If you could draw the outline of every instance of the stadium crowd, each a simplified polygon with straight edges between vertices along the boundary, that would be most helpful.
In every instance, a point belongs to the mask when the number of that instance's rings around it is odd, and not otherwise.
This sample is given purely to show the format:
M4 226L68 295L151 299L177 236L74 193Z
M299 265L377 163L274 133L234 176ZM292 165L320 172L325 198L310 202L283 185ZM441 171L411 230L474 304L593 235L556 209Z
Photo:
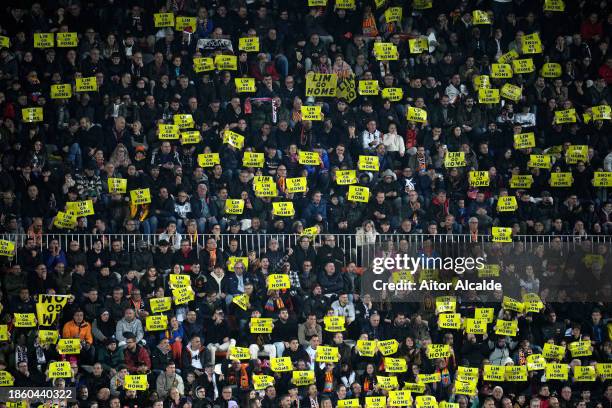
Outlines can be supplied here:
M405 406L408 402L419 408L612 408L612 325L609 299L612 262L609 245L559 250L573 235L588 240L612 233L610 110L612 11L606 1L512 0L178 0L6 1L0 19L0 231L8 242L25 241L1 264L0 365L1 385L76 387L78 408L140 408ZM477 246L494 227L510 228L513 235L556 236L550 248L540 244L523 253L506 246L507 260L488 254L504 275L517 281L516 302L499 292L442 300L436 292L419 301L360 293L362 247L393 238L399 252L416 235L468 234ZM441 324L438 316L459 313L466 324L483 308L491 308L484 330ZM550 280L570 282L562 293L573 292L575 282L598 283L579 300L542 290ZM65 233L99 236L89 248L76 238L65 247L54 236ZM244 235L266 237L264 247L245 247ZM356 252L344 251L343 234L355 234ZM295 234L295 246L266 234ZM401 401L401 389L412 391L412 401ZM505 321L515 322L515 331L500 328ZM312 88L336 96L315 97ZM506 366L499 378L490 366Z

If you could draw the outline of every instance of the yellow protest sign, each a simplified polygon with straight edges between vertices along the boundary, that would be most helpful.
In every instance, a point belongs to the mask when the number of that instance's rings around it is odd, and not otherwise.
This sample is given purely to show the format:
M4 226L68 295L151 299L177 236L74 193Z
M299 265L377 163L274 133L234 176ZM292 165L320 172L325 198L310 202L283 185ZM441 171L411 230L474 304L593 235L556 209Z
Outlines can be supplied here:
M150 308L153 313L161 313L167 311L171 309L171 305L172 299L169 297L162 297L160 298L150 298L149 300Z
M474 25L482 25L491 24L491 21L487 12L480 10L473 10L472 13L472 21Z
M522 382L527 381L528 372L527 371L527 367L524 365L519 365L515 366L505 366L505 375L506 381L513 382Z
M289 289L291 286L289 275L285 274L270 274L267 278L267 286L268 290L278 290Z
M396 353L399 347L399 345L398 341L394 339L389 339L391 340L379 341L378 341L377 345L379 350L383 356L387 356L392 355Z
M498 264L485 264L481 267L477 267L476 270L477 268L478 277L499 277L500 275L500 265Z
M401 22L402 18L402 7L391 7L384 11L385 20L387 23L394 22Z
M0 238L0 256L12 257L14 255L15 249L15 243L11 241L5 240L1 240Z
M402 88L384 88L382 91L382 97L383 99L387 99L393 102L395 102L400 101L403 97L403 92Z
M302 105L301 110L302 120L317 121L321 121L323 118L321 110L321 106L317 105L311 106Z
M199 73L209 71L213 71L215 68L215 64L213 59L208 57L198 57L193 59L193 69L195 73Z
M292 372L292 377L291 382L298 386L304 386L314 384L315 380L314 371L309 370L299 371L301 370L296 370Z
M245 138L243 135L237 133L230 130L225 130L223 134L223 143L229 144L230 145L238 149L240 149L244 146Z
M461 381L477 381L479 376L479 369L476 367L470 367L460 366L458 367L457 368L457 373L456 378L460 380Z
M49 48L53 48L55 44L54 38L54 34L52 33L34 33L34 48L42 49Z
M519 55L517 51L513 49L508 52L502 55L498 58L498 63L510 63L515 59L519 57Z
M421 394L425 392L425 384L421 383L410 383L406 382L405 381L403 389L416 393L420 393Z
M545 368L545 372L546 380L558 380L565 381L568 379L569 369L567 364L555 363L547 363Z
M175 124L164 124L160 123L158 126L158 140L170 140L179 139L180 131L179 125ZM178 114L174 117L179 116ZM177 120L175 117L175 121ZM193 126L188 126L191 127Z
M492 237L493 237L492 241L495 242L512 242L512 230L511 228L501 227L492 227Z
M173 121L174 125L178 126L179 130L183 130L193 128L195 127L195 123L192 115L190 114L177 114L173 115Z
M611 120L612 118L612 108L608 105L600 105L598 106L594 106L591 108L592 116L593 120Z
M317 362L328 362L337 363L339 360L339 351L337 347L319 345L316 349L315 360Z
M300 234L300 236L305 236L309 238L309 239L313 239L315 235L318 235L320 231L319 228L319 226L315 225L316 226L305 228L304 228Z
M320 163L320 158L319 153L315 152L306 151L300 150L298 153L298 163L304 165L318 166Z
M53 361L49 363L48 370L48 374L49 378L69 378L73 377L73 372L69 361Z
M373 397L368 395L365 399L365 407L368 408L386 408L387 406L387 401L385 396L379 396Z
M427 37L421 37L417 38L409 39L409 49L411 54L420 54L424 52L428 52L429 50L429 45Z
M492 104L499 103L500 99L500 90L492 88L479 88L478 91L478 102L482 104Z
M499 63L495 64L495 63L491 65L491 77L497 79L505 79L512 78L513 74L512 68L510 64L503 64Z
M555 345L550 343L545 343L542 352L542 356L547 359L557 360L561 360L565 356L566 348L567 347Z
M57 330L50 330L40 329L38 333L38 336L40 344L43 344L52 345L56 344L59 339L59 331Z
M78 37L76 32L58 32L56 35L56 43L57 47L63 48L76 47L78 46Z
M369 201L370 191L368 187L350 185L348 191L347 198L351 201L364 202L364 203Z
M583 341L578 341L570 343L568 347L572 357L583 357L592 355L592 348L590 340L581 340Z
M59 211L54 218L53 225L58 228L63 229L71 229L75 227L77 223L77 219L76 215L70 212L65 212Z
M517 311L515 312L522 313L524 308L524 307L523 303L515 299L508 296L503 296L502 304L502 308L506 310Z
M428 118L427 111L424 109L418 108L410 106L407 111L407 120L420 123L426 123L427 121L427 116Z
M488 187L490 182L489 171L469 171L469 185L473 187Z
M175 30L180 31L184 31L188 28L190 28L191 32L195 32L197 25L197 18L195 17L183 16L176 16L175 19Z
M286 192L291 193L306 192L307 188L307 181L306 177L296 177L294 178L288 178L285 180L286 184Z
M388 401L389 406L397 407L401 407L403 406L407 407L411 405L412 401L411 392L408 390L389 390ZM425 406L422 408L437 408L437 402L435 406ZM420 408L419 405L416 406Z
M492 323L494 319L495 312L494 308L476 308L475 310L474 317L477 319L484 319L488 321L490 323Z
M353 102L357 97L355 82L355 78L354 74L349 76L345 76L338 79L337 84L337 97L345 99L347 103Z
M271 358L270 361L270 367L273 372L288 372L293 370L293 365L290 357L277 357L275 358Z
M524 311L528 313L539 313L544 307L543 303L538 295L534 293L524 293L523 296Z
M463 152L447 152L444 159L444 166L447 168L459 167L463 167L466 166L465 153Z
M74 213L78 217L82 217L92 215L94 215L93 200L84 200L86 201L68 202L66 203L66 207L68 211Z
M379 88L378 81L376 80L359 80L358 85L358 93L361 95L373 96L379 94Z
M336 183L339 185L345 185L356 184L358 181L356 175L356 171L354 170L337 170L335 174L336 174Z
M487 323L488 323L486 319L485 319L466 318L466 332L472 334L485 334L487 331Z
M451 353L449 344L430 344L427 348L427 357L430 359L445 358L450 357Z
M487 75L478 75L473 77L473 85L475 90L490 88L491 84L490 83L490 77Z
M156 28L165 27L173 27L175 26L174 19L174 14L172 13L155 13L154 16L154 24Z
M591 382L596 381L596 371L594 366L581 366L575 365L574 370L573 377L575 381L582 382Z
M183 288L191 285L191 281L189 275L183 274L173 274L175 273L168 275L169 279L169 283L171 288Z
M545 0L543 10L546 11L562 12L565 11L565 4L563 0Z
M132 390L143 391L148 389L148 385L147 374L133 375L128 374L124 378L124 386L125 390Z
M219 153L204 153L198 155L198 165L203 168L212 167L213 167L217 164L220 164L220 158Z
M521 98L522 94L522 87L521 87L507 83L505 83L502 87L500 91L500 94L503 98L511 100L516 102L517 101Z
M527 370L530 371L544 370L546 365L546 359L540 354L532 354L528 356L527 357Z
M53 84L50 88L50 95L51 99L68 99L72 97L72 88L70 84Z
M324 330L330 332L342 332L346 330L345 325L345 316L324 316Z
M384 360L385 372L390 373L403 373L407 371L407 361L403 358L399 358L385 357Z
M5 48L10 48L10 41L9 37L4 36L0 36L0 49Z
M358 169L362 171L379 171L379 160L378 156L370 156L360 155L358 159Z
M355 0L336 0L335 5L336 9L346 9L353 10L357 7L356 6Z
M270 177L263 176L261 179L255 178L253 185L255 193L257 197L275 197L278 195L277 186L273 179Z
M97 77L93 76L94 77L84 77L76 78L75 82L76 92L94 92L98 91Z
M414 0L412 4L413 8L416 10L422 10L432 8L433 4L433 0Z
M150 315L146 317L145 326L145 331L160 331L168 329L168 315L161 315Z
M358 398L353 398L351 399L346 399L338 400L337 403L336 408L359 408L360 406L360 402Z
M273 328L273 320L270 318L251 318L250 327L250 332L254 334L262 334L271 333Z
M422 396L417 396L415 400L415 407L418 408L438 408L438 403L435 396L429 395L420 395Z
M571 164L575 164L580 161L584 161L585 162L589 160L588 155L588 145L570 145L567 150L565 154L566 163Z
M605 172L598 171L594 172L593 185L596 187L612 187L612 172Z
M127 191L127 179L119 178L108 178L107 184L109 192L110 193L126 193Z
M58 341L57 345L57 349L58 353L63 354L79 354L81 351L81 342L80 338L63 338Z
M249 52L259 52L260 48L259 37L253 36L255 37L245 37L239 38L239 50Z
M500 382L505 380L505 366L485 365L484 367L483 380L488 381Z
M262 390L274 385L275 381L274 377L267 375L258 375L254 374L252 377L253 383L255 390Z
M560 64L556 63L544 63L541 69L540 73L542 77L547 78L555 78L560 77L562 72L562 68Z
M550 169L552 165L552 160L550 155L541 155L531 154L530 159L528 163L528 167Z
M399 56L399 53L395 44L386 42L374 42L373 53L377 60L381 61L398 60Z
M191 286L181 287L172 289L172 294L175 304L178 305L187 304L195 299L195 293Z
M397 377L392 377L376 375L377 382L379 387L385 390L391 390L395 389L399 387L399 385Z
M533 132L526 133L520 133L514 135L514 148L519 149L532 148L536 146L535 140L535 136Z
M325 7L327 4L327 0L308 0L308 6L311 7Z
M438 327L445 329L460 329L461 325L461 315L458 313L442 313L438 315Z
M573 178L571 172L554 172L550 174L550 187L570 187L573 183Z
M306 96L319 97L335 97L338 79L337 74L320 74L312 72L306 75L306 85L305 92Z
M512 175L511 179L510 180L510 187L516 189L529 189L533 183L533 176L531 175Z
M523 54L533 54L542 53L542 44L538 33L536 32L528 35L524 35L522 39L521 50Z
M214 61L217 70L237 70L237 57L233 55L216 55Z
M272 212L273 215L285 217L292 217L295 215L295 211L294 206L292 201L289 201L285 202L276 202L272 203L273 207Z
M36 318L34 313L14 313L13 323L15 327L19 328L36 327Z
M225 204L225 212L226 214L235 215L239 215L243 213L245 204L244 200L240 199L226 199Z
M265 158L263 153L251 152L244 152L242 163L243 167L252 167L261 168L264 166Z
M22 108L21 113L22 111L22 118L23 122L30 123L39 122L43 121L43 111L42 107L32 107L30 108Z
M241 309L246 311L248 308L250 304L249 296L245 294L239 294L241 295L234 296L232 299L232 303L236 305L241 308Z
M535 71L535 66L532 58L526 58L524 59L516 59L512 60L512 69L514 73L519 74L523 74L530 73Z
M439 313L456 312L456 306L457 302L456 297L452 296L438 296L435 300L436 312Z
M360 354L365 357L373 357L376 351L377 345L377 341L375 340L363 340L361 339L357 341L356 347Z
M597 375L601 377L602 380L607 380L612 379L612 363L596 363L596 367L595 365Z
M515 196L500 196L497 202L497 206L496 208L498 212L512 212L517 210L518 208L518 204Z
M69 296L67 295L57 295L39 294L36 305L36 314L39 326L51 326L56 320L67 303Z
M4 324L5 325L0 325L0 341L7 341L9 340L8 325Z
M151 202L151 196L149 187L144 189L130 190L130 199L133 204L139 205L146 204L150 204Z
M518 320L512 320L508 321L497 319L495 327L495 333L502 336L508 336L515 337L518 329Z
M235 83L236 92L241 93L247 93L256 92L256 89L255 78L236 78L234 79Z
M417 377L417 383L427 384L430 383L436 383L440 381L441 381L441 376L440 372L435 372L437 373L427 374L418 374Z

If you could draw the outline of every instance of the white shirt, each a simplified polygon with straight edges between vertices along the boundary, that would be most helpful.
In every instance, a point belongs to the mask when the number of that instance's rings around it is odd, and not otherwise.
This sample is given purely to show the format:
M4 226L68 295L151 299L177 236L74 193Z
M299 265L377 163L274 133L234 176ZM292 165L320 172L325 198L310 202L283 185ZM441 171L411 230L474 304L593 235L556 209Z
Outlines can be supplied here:
M381 135L380 131L376 130L374 131L376 132L371 133L367 130L365 130L362 135L362 148L365 149L373 149L381 143ZM370 143L375 142L371 147Z

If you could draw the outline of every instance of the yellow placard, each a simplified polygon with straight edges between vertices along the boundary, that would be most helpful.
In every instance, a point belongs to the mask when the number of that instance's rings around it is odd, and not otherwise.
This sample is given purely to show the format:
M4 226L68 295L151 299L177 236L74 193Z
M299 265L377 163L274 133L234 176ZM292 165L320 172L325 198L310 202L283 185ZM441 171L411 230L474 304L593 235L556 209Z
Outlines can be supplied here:
M387 23L394 22L401 22L402 20L402 7L391 7L384 11L385 20Z
M384 360L385 372L390 373L403 373L407 371L407 361L403 358L399 358L385 357Z
M8 325L4 324L5 325L0 325L0 341L7 341L9 340Z
M536 32L531 34L523 36L522 40L521 49L523 54L535 54L542 53L542 44L538 33Z
M428 9L433 7L433 0L414 0L412 4L413 8L416 10L423 10Z
M169 274L169 283L171 288L183 288L191 285L191 281L189 275L183 274Z
M261 168L264 166L265 160L264 153L250 152L244 152L242 163L243 167L252 167Z
M460 380L461 381L477 381L479 376L479 369L476 367L470 367L460 366L458 367L457 368L457 373L456 378Z
M71 229L75 227L77 223L77 219L76 215L70 212L65 212L59 211L54 218L53 225L58 228L63 229Z
M288 372L293 370L293 365L290 357L277 357L275 358L271 358L270 361L270 367L273 372Z
M362 171L379 171L379 160L378 156L370 156L360 155L358 159L358 169Z
M56 35L56 43L57 47L63 48L76 47L78 46L78 37L76 32L58 32Z
M545 372L546 380L558 380L565 381L568 379L569 369L567 364L557 363L547 363L545 368Z
M217 164L220 164L220 158L219 153L203 153L198 155L198 165L203 168L212 167L213 167Z
M237 133L230 130L225 130L223 134L223 143L229 144L230 145L238 149L240 149L244 146L245 138L243 135Z
M429 50L429 45L427 37L421 37L417 38L409 39L409 49L411 54L420 54L424 52L428 52Z
M387 401L385 396L379 396L373 397L368 395L365 399L365 407L368 408L386 408L387 406Z
M590 340L583 340L581 341L577 341L571 343L567 346L570 352L572 357L583 357L592 355L592 348Z
M304 386L314 384L315 380L314 371L310 370L306 370L302 371L298 370L292 371L292 377L291 382L298 386Z
M345 325L345 316L324 316L324 330L330 332L342 332L346 330Z
M399 385L397 377L383 376L377 375L376 377L377 381L377 385L384 390L391 390L395 389L399 387Z
M566 163L571 164L575 164L580 161L586 162L589 160L588 155L588 145L570 145L567 150L565 154Z
M599 172L595 171L597 172L594 172L593 185L596 187L612 187L612 172L603 172L599 171Z
M236 92L241 93L247 93L256 92L256 89L255 78L236 78L234 79L235 83Z
M550 11L561 12L565 11L565 4L563 0L545 0L543 10L546 11Z
M233 55L216 55L214 61L217 70L237 70L237 57Z
M511 228L503 227L492 227L492 237L493 237L492 241L495 242L512 242L512 230Z
M42 107L32 107L30 108L22 108L21 113L22 111L22 118L23 122L30 123L39 122L43 121L43 111Z
M315 360L317 362L328 362L337 363L339 360L339 351L337 347L319 345L316 349Z
M373 96L379 94L379 88L378 81L376 80L359 80L358 85L358 93L361 95Z
M119 178L108 178L107 184L109 192L110 193L126 193L127 191L127 179Z
M162 297L160 298L152 298L149 300L150 308L153 314L154 313L162 313L171 309L172 303L172 299L169 297Z
M601 105L597 106L593 106L591 109L592 115L592 119L595 120L611 120L612 118L612 108L608 105Z
M480 10L473 10L472 13L472 21L474 25L482 25L491 24L491 21L487 12Z
M523 74L530 73L535 71L535 66L532 58L526 58L524 59L516 59L512 60L512 68L514 73L519 74Z
M381 353L384 356L388 356L392 355L396 353L399 347L399 344L397 340L393 339L389 339L389 340L382 341L378 341L377 345L378 349Z
M500 94L503 98L511 100L516 102L517 101L521 98L522 94L522 87L507 83L505 83L502 87L500 91Z
M555 345L550 343L545 343L542 350L542 356L547 359L558 360L562 360L565 355L566 351L566 347L562 346Z
M377 60L382 61L398 60L399 56L399 53L395 44L386 42L374 42L373 53Z
M213 59L208 57L198 57L193 59L193 69L195 73L199 73L209 71L213 71L215 68L215 64Z
M427 111L424 109L413 107L408 107L407 114L407 120L420 123L426 123L428 115L427 116Z
M148 385L147 374L133 375L127 374L124 378L124 390L130 390L143 391L148 389Z
M513 49L508 52L502 55L498 58L498 62L501 63L510 63L515 59L519 57L519 55L517 51Z
M302 120L316 121L320 121L324 118L323 117L321 110L321 106L317 105L311 106L302 105L301 110Z
M250 332L254 334L262 334L271 333L273 328L273 319L269 318L251 318L250 327Z
M165 27L173 27L175 26L174 19L174 14L172 13L155 13L154 16L154 24L156 28Z
M225 204L225 212L226 214L235 215L239 215L243 213L245 204L244 200L240 199L226 199Z
M254 180L253 185L254 190L257 197L275 197L278 195L277 186L273 179L268 176L263 176L260 180L256 177Z
M15 243L11 241L5 240L1 240L0 238L0 256L12 257L14 255L15 249Z
M554 172L550 174L550 187L570 187L573 183L573 177L571 172Z
M478 75L473 77L473 85L475 90L485 89L491 87L490 81L490 77L487 75Z
M94 215L93 200L86 200L85 201L71 202L66 202L66 207L68 211L74 213L77 217L81 217L85 216Z
M175 305L187 304L195 299L195 293L191 286L186 286L188 287L183 287L172 289L172 293Z
M137 205L146 204L150 204L151 202L151 196L149 187L144 189L130 190L130 199L132 203Z
M34 33L34 48L42 49L49 48L53 48L55 44L55 40L54 35L53 33Z
M494 308L476 308L475 310L474 317L477 319L484 319L491 323L494 321L495 312Z
M54 323L61 313L68 301L69 295L59 295L39 294L36 305L36 314L39 326L50 326Z
M430 383L436 383L440 381L441 381L441 375L440 371L435 373L429 374L418 374L417 379L417 383L427 384Z
M56 344L59 339L59 331L57 330L50 330L40 329L38 333L39 340L40 344L52 345Z
M69 378L73 377L73 372L69 361L53 361L49 363L48 370L48 374L49 378Z
M289 193L293 193L306 192L307 188L307 181L306 177L296 177L294 178L288 178L285 180L286 184L286 191Z
M175 30L178 31L184 31L188 28L190 28L191 32L195 32L197 25L197 18L195 17L183 16L176 16L175 19Z
M63 338L58 340L57 347L58 353L63 354L80 354L81 350L81 342L80 338Z
M319 153L315 152L306 151L300 150L298 153L298 163L304 165L316 166L320 165L320 158Z
M524 311L524 307L523 303L515 299L508 296L503 296L502 304L502 308L506 310L517 311L515 312L521 313Z
M252 377L253 383L255 390L262 390L274 385L275 381L274 377L267 375L258 375L254 374Z
M513 74L512 68L510 64L495 63L491 65L491 77L497 79L505 79L512 78Z
M530 371L544 370L546 365L546 359L540 354L532 354L528 356L527 357L527 370Z
M288 217L292 217L295 215L295 211L294 206L292 201L285 202L276 202L272 203L273 207L272 214L276 216Z
M535 137L534 132L529 132L527 133L520 133L514 135L514 148L519 149L532 148L536 146Z
M72 86L69 84L53 84L50 88L50 95L51 99L68 99L72 97Z
M267 278L267 286L268 290L278 290L289 289L291 286L289 275L285 274L270 274Z
M490 182L489 171L469 171L469 185L473 187L488 187Z
M444 159L444 166L447 168L459 167L463 167L466 166L465 153L463 152L447 152Z
M527 381L528 374L526 365L518 365L516 366L505 366L505 377L506 381L513 382L522 382Z
M360 406L360 402L358 398L353 398L351 399L346 399L338 400L337 403L336 408L359 408Z
M403 92L402 88L384 88L382 91L382 97L383 99L387 99L393 102L395 102L400 101L403 97Z
M518 329L518 320L503 320L497 319L495 327L495 333L502 336L508 336L515 337Z
M229 352L230 358L232 358L240 360L248 360L252 357L251 356L249 349L245 347L237 347L235 346L230 348Z
M175 124L164 124L160 123L158 126L158 140L172 140L179 139L180 133L179 125ZM178 114L174 116L179 116Z
M338 79L337 74L323 74L310 72L306 76L306 85L305 92L306 96L319 97L335 97Z
M76 78L75 82L76 92L97 92L98 90L97 78L94 76L92 77L84 77Z
M542 77L547 78L555 78L560 77L562 72L562 68L560 64L556 63L544 63L541 69L540 74Z
M337 170L335 174L336 174L336 183L339 185L345 185L356 184L358 181L356 175L356 171L354 170Z
M355 82L355 75L349 75L338 79L337 84L337 97L345 99L347 103L353 102L357 97Z
M355 0L336 0L335 5L336 9L346 9L353 10L357 7L356 6Z
M445 329L460 329L461 325L461 315L458 313L442 313L438 315L438 327Z
M195 127L195 123L192 115L190 114L177 114L173 115L173 121L174 125L178 126L179 130L183 130L193 128Z
M364 203L369 201L370 191L368 187L363 187L361 186L349 185L347 197L350 201L364 202Z
M472 334L485 334L487 331L487 323L489 322L485 319L466 318L466 332Z
M420 395L422 396L417 396L415 400L415 407L418 408L438 408L438 403L435 396L429 395Z
M482 104L492 104L499 103L500 99L500 90L495 88L479 88L478 91L478 102Z
M518 208L518 204L515 196L500 196L497 202L497 206L496 208L498 212L512 212L517 210Z
M248 295L244 294L239 294L241 295L234 296L232 299L232 303L236 305L241 308L241 309L246 311L248 308L250 304L250 300Z
M513 175L510 180L510 187L516 189L529 189L533 183L533 176L531 175Z
M412 401L411 392L408 390L390 390L389 393L387 403L388 401L389 406L397 407L401 407L403 406L407 407L411 405ZM434 406L424 406L423 408L437 408L437 404ZM417 403L417 407L421 408L418 404Z
M575 365L574 370L573 377L575 381L582 382L591 382L596 381L596 370L594 366L579 366Z
M477 268L478 277L499 277L500 275L500 265L498 264L485 264L481 267L477 267L476 270Z
M145 326L146 331L160 331L168 329L168 316L163 314L159 315L150 315L146 317ZM167 298L167 299L171 301L171 298Z
M450 357L451 353L449 344L430 344L427 348L427 358L432 359L445 358Z
M552 160L550 155L541 155L531 154L530 159L528 163L528 167L550 169L552 165Z
M612 379L612 363L596 363L596 367L595 365L597 375L601 377L602 380L607 380Z
M414 393L419 393L421 394L425 392L425 384L421 383L411 383L405 382L403 388Z
M356 347L360 354L365 357L373 357L376 351L377 347L377 341L375 340L363 340L361 339L357 341Z
M505 366L485 365L484 367L483 378L485 381L489 381L500 382L505 380Z
M456 308L457 302L456 297L452 296L439 296L435 298L436 313L446 313L450 312L452 313L456 312Z
M4 36L0 36L0 49L5 48L10 48L10 41L9 37Z

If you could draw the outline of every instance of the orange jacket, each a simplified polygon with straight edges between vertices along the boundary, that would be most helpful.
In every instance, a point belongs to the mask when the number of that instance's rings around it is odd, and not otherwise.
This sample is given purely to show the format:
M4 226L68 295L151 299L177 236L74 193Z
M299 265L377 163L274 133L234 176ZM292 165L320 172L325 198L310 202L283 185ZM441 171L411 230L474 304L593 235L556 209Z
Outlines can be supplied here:
M79 338L85 341L89 344L93 344L92 326L84 320L79 327L73 319L64 325L62 332L62 338Z

